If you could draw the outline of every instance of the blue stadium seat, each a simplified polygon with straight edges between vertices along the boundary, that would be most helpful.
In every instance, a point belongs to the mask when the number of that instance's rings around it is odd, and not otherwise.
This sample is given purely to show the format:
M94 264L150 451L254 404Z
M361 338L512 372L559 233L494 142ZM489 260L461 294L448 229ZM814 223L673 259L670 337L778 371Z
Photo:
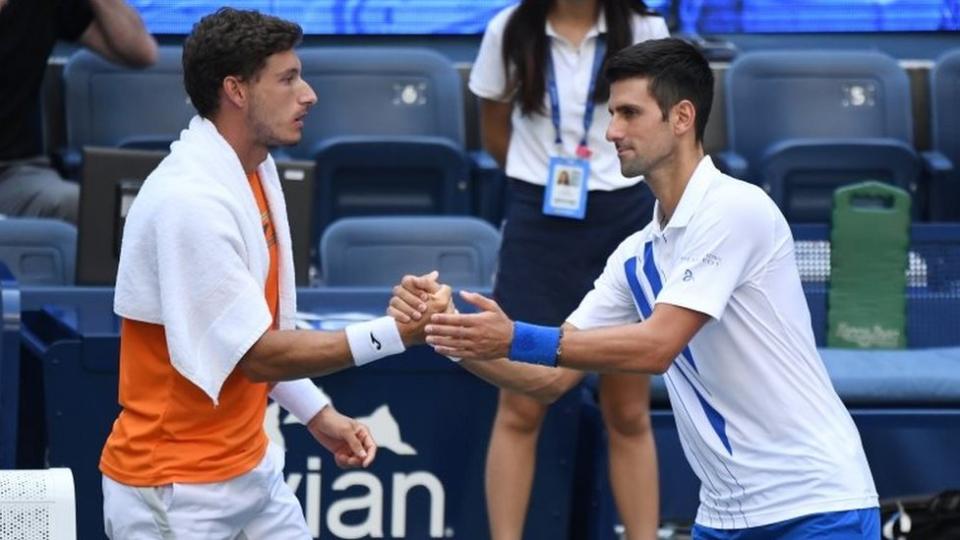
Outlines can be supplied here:
M73 285L75 278L77 230L73 225L55 219L23 218L0 218L0 261L6 264L21 285Z
M912 126L908 79L895 60L881 53L865 51L771 51L742 54L731 66L726 76L726 106L729 149L714 156L719 167L732 175L761 185L772 195L790 221L829 221L832 191L837 187L866 179L875 179L894 183L916 194L920 161L913 148Z
M317 94L318 100L306 118L301 143L283 151L296 159L312 159L322 144L329 144L329 139L344 136L442 137L463 148L465 139L461 85L459 76L450 61L440 54L428 49L371 47L340 48L332 47L315 48L305 47L298 51L302 64L303 77Z
M838 187L864 180L875 180L897 186L911 192L920 173L920 163L913 148L903 141L892 139L868 139L805 138L787 140L770 145L762 161L761 177L766 179L765 187L791 223L829 221L835 191Z
M196 112L186 94L182 80L181 47L164 46L159 48L158 61L151 67L141 70L119 67L86 50L82 49L71 56L64 70L67 141L67 149L63 159L68 170L75 171L80 165L82 146L96 146L156 150L166 150Z
M316 180L314 214L314 238L320 238L327 225L340 218L355 216L455 214L465 215L470 213L470 198L466 189L470 171L462 149L448 139L436 137L372 137L347 136L331 139L321 145L316 154Z
M960 220L960 175L957 168L960 163L960 49L954 49L940 57L930 73L931 103L932 151L923 153L927 173L931 179L930 202L930 220Z
M488 287L492 284L500 241L499 232L485 221L469 217L417 216L413 217L350 218L338 221L331 225L323 235L320 245L323 281L327 286L377 286L397 284L404 274L424 274L438 269L442 282L457 286Z
M464 126L461 81L449 59L424 48L359 48L306 48L300 51L304 78L318 95L318 101L305 120L303 137L300 144L280 151L292 157L317 160L314 236L318 239L326 226L339 217L362 215L423 214L468 214L471 209L470 168L464 148Z
M0 469L13 469L16 464L20 376L20 302L19 289L15 279L5 264L0 260L0 307L2 318L0 326Z

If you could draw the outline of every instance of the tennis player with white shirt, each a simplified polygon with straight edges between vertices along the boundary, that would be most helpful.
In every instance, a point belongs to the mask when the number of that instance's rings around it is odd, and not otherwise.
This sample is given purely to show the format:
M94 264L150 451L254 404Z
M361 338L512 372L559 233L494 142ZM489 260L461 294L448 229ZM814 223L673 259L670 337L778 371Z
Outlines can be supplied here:
M482 310L475 314L433 314L426 339L438 352L463 359L463 366L495 384L550 400L574 381L569 370L663 373L684 451L701 484L700 505L693 533L695 539L814 538L879 539L879 514L875 488L856 427L832 386L815 346L809 312L798 275L790 229L781 212L760 188L720 173L703 153L702 140L712 100L713 75L707 62L695 48L678 39L662 39L631 46L608 60L605 74L611 83L609 140L616 145L624 176L644 175L657 199L652 223L623 242L610 257L600 278L562 328L536 326L509 320L493 300L465 291L460 296ZM393 300L391 312L403 318L414 312L402 294ZM407 281L429 290L437 285L426 277Z

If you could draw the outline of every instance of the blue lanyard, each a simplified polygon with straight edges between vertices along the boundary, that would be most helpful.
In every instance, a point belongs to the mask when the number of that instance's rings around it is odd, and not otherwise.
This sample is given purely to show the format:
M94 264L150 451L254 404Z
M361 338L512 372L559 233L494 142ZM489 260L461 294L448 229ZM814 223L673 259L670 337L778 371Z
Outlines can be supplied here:
M605 35L597 35L595 52L585 107L583 122L583 134L578 147L578 157L589 157L587 142L588 133L593 120L593 115L595 103L594 97L596 82L606 50ZM551 113L555 134L555 144L562 145L561 132L561 121L559 99L554 66L552 60L552 50L548 49L546 56L548 92L551 104Z

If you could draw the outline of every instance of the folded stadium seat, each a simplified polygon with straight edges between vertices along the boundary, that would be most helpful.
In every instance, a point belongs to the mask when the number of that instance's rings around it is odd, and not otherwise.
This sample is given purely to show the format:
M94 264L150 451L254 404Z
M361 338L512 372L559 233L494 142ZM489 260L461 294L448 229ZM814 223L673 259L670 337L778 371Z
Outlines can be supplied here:
M3 261L0 261L0 311L4 323L0 327L0 469L13 469L16 465L20 378L20 328L21 310L18 286L15 279Z
M927 174L930 181L930 220L935 221L960 221L960 174L957 167L960 162L960 49L954 49L940 57L930 73L931 105L932 150L923 154Z
M182 80L181 47L165 46L159 48L158 59L154 65L142 70L117 66L82 48L70 57L64 69L67 147L62 157L64 166L75 178L82 158L81 151L84 146L94 146L154 150L166 150L196 113L186 94Z
M73 285L75 277L75 270L77 232L75 226L59 220L35 218L2 218L0 222L0 262L5 263L19 283L23 285Z
M875 179L896 184L916 194L919 174L919 158L913 148L908 78L895 60L881 53L865 51L770 51L742 54L731 66L726 75L727 138L730 149L713 155L719 167L733 176L756 183L767 190L792 222L829 222L833 190L840 186L868 179Z
M486 220L492 224L499 227L503 221L507 203L507 179L504 171L490 154L483 150L469 151L472 171L474 210L473 214Z
M282 150L285 154L298 159L317 159L314 231L317 239L331 220L344 216L379 214L467 214L471 207L468 160L464 148L463 103L459 74L448 59L428 49L357 47L353 48L305 48L299 51L303 66L303 76L317 94L319 100L306 118L302 139L298 145Z
M316 152L316 193L314 209L315 234L319 236L326 225L338 219L353 216L400 215L469 214L469 200L463 188L469 175L469 165L462 149L449 139L423 136L411 138L397 136L383 137L342 136L321 143Z
M462 287L489 287L492 283L500 242L500 233L488 223L477 218L456 216L407 216L403 217L380 217L350 218L337 221L325 231L320 244L323 280L326 286L383 286L394 285L406 274L422 275L433 270L439 270L441 282Z
M828 222L835 190L844 186L868 180L880 181L913 192L920 172L920 163L914 150L906 143L893 139L856 139L811 138L786 140L771 145L761 160L762 165L761 177L765 179L764 186L790 222Z

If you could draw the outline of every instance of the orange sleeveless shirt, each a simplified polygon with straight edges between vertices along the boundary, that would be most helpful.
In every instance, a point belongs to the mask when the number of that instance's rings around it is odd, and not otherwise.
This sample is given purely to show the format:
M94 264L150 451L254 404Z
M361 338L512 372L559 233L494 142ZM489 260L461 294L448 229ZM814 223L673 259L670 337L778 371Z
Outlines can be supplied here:
M268 442L263 426L269 388L268 383L252 383L237 367L227 378L220 392L218 406L198 387L182 376L171 364L163 326L127 319L121 321L120 346L119 400L122 408L101 455L100 470L112 479L128 485L153 486L171 483L205 483L223 481L250 471L263 459ZM276 328L279 298L276 236L259 175L253 172L248 178L259 208L269 251L270 264L264 294Z

